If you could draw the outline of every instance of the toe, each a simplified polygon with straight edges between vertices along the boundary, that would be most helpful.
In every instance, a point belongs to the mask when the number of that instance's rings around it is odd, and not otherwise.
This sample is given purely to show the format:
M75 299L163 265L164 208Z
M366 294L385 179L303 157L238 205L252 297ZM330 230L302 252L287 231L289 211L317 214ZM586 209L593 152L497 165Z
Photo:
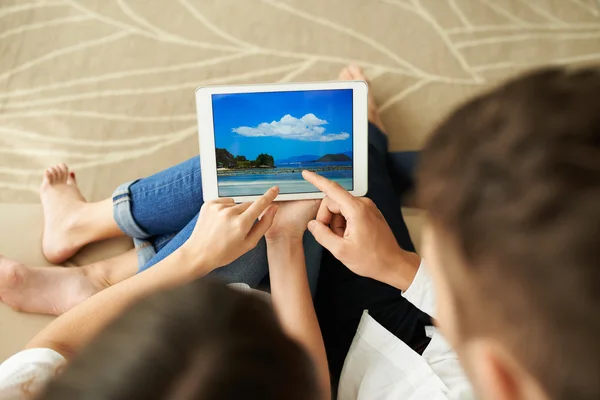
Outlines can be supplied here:
M348 68L350 74L352 75L353 79L362 80L368 81L367 80L367 79L362 68L356 65L350 65Z
M68 177L66 183L72 185L76 185L76 178L75 173L71 171L70 173L69 171Z
M63 163L64 164L60 164L57 166L59 171L59 182L63 183L66 182L68 175L68 169L67 165Z
M43 183L51 184L52 182L52 176L51 171L50 169L46 169L44 172L43 177L44 182Z
M63 173L59 164L53 167L53 168L55 175L55 183L59 183L62 181L62 177Z
M339 79L342 80L351 80L352 78L352 77L347 67L346 67L344 68L343 68L339 75Z
M55 167L50 167L46 170L48 177L48 181L51 185L52 184L55 182L56 178L56 174L54 168Z
M60 175L60 172L58 166L53 166L52 168L51 166L51 171L53 178L53 183L57 183L59 179Z

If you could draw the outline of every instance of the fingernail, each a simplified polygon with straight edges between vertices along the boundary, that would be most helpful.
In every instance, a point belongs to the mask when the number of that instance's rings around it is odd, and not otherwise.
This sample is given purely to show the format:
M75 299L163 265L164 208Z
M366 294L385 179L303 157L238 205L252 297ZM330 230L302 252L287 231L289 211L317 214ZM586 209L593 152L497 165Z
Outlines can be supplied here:
M309 221L308 225L308 229L312 231L315 226L316 226L316 221L314 220L310 220L312 221Z
M74 172L70 172L70 176L73 178L75 178L75 173Z

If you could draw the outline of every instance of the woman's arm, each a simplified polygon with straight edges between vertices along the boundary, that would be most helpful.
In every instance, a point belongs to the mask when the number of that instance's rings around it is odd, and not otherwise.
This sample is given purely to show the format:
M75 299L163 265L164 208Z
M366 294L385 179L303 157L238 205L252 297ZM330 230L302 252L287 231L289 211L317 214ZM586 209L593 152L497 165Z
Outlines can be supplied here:
M232 199L222 199L205 203L202 208L195 228L190 237L179 249L151 268L131 278L100 292L62 315L51 323L30 341L26 348L51 348L69 359L126 308L141 298L152 293L187 283L205 275L217 267L228 264L255 246L271 225L277 208L269 206L278 194L277 188L273 188L253 203L236 205ZM254 222L263 213L260 223Z
M138 300L150 294L186 283L190 280L190 276L201 276L213 269L204 261L196 258L185 245L151 268L120 283L98 293L57 318L39 333L28 343L27 348L49 348L55 350L69 360L98 333L107 325L117 317L128 307Z
M272 299L276 313L286 333L302 345L310 354L316 366L322 391L325 395L324 399L331 399L330 378L326 354L323 340L313 304L308 282L302 239L302 236L298 237L283 236L275 238L267 237L267 251L268 257Z

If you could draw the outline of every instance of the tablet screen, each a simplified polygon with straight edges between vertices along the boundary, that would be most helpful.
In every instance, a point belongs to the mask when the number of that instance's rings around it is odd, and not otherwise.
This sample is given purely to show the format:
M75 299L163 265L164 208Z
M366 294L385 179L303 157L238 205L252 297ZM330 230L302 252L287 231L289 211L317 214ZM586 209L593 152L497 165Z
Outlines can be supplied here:
M260 195L273 186L279 186L281 194L317 192L316 188L302 178L301 170L312 170L338 183L347 190L353 190L353 89L348 89L218 94L212 94L212 103L216 153L218 193L220 197Z

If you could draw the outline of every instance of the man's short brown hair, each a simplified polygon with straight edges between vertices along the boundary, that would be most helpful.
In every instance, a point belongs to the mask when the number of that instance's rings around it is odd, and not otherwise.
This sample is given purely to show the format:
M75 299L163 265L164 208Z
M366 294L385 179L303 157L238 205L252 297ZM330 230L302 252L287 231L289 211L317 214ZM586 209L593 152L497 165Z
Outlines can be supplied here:
M551 399L600 399L600 68L575 69L553 68L537 71L514 80L465 104L436 129L422 154L420 166L418 196L423 207L429 211L433 223L449 234L466 263L465 276L470 276L474 287L456 289L474 294L469 298L464 296L459 312L459 328L464 335L490 335L500 340L540 383Z

